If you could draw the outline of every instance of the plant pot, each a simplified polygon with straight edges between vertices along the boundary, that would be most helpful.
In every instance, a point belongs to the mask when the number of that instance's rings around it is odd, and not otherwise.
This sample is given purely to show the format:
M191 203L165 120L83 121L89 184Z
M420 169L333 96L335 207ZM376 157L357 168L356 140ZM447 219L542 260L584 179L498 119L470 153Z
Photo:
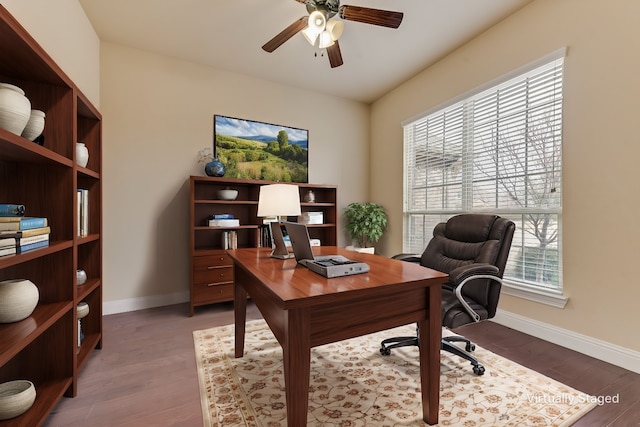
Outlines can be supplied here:
M37 305L39 298L39 292L37 286L30 281L25 279L12 279L0 282L0 323L11 323L20 321L30 316Z

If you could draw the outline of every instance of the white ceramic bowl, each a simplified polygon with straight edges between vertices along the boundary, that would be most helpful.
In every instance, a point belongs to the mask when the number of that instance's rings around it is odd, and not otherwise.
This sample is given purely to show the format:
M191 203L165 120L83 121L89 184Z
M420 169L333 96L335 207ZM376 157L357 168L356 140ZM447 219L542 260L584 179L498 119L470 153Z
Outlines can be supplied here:
M15 380L0 384L0 420L7 420L18 416L30 409L34 402L36 397L36 392L34 384L30 381L26 380Z
M0 282L0 323L10 323L20 321L30 316L37 305L39 298L39 291L36 285L26 279L11 279Z
M38 110L31 110L30 117L21 135L28 140L33 141L41 134L44 128L45 122L45 112Z
M77 319L81 319L85 317L89 314L89 306L85 301L78 303L77 308Z
M217 191L217 197L222 200L234 200L237 198L238 194L238 190L230 189L223 189Z

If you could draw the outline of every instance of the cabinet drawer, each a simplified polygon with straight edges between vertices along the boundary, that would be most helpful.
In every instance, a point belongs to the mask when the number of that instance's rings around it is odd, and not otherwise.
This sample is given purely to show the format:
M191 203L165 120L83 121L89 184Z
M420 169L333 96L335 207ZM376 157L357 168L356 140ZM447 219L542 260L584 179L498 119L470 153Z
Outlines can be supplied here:
M202 269L201 270L195 269L193 276L194 284L214 284L233 283L233 266L210 266L210 268Z
M203 256L194 257L194 271L204 270L208 270L213 267L228 266L232 266L233 262L229 256L225 252L224 254Z
M210 284L204 283L202 284L194 284L194 295L191 296L193 304L213 303L217 302L230 301L234 300L234 287L233 283L223 284Z

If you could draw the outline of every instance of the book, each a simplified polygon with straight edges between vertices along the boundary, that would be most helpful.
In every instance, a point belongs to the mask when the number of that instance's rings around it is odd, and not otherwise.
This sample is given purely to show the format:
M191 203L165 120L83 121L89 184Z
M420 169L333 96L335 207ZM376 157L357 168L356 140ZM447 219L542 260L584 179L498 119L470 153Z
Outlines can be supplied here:
M298 217L297 221L298 223L309 224L323 224L323 213L322 211L319 211L315 212L304 212L299 216Z
M15 244L20 247L28 245L34 243L45 241L49 242L49 234L40 234L42 235L37 235L33 236L17 238L15 240Z
M211 219L234 219L234 215L232 214L213 214Z
M21 253L40 248L49 246L49 240L47 239L46 241L42 241L29 244L21 246L17 246L16 251L17 253Z
M0 231L0 239L5 238L10 238L8 237L17 238L26 237L44 234L50 234L51 229L48 225L47 227L42 227L24 230L15 231L9 230Z
M77 237L84 237L88 236L89 232L89 190L85 189L77 189L77 213L78 217L77 230Z
M37 217L0 217L0 231L18 231L44 227L48 226L47 218Z
M14 237L4 237L0 236L0 248L11 247L11 246L15 247L16 245L16 241Z
M13 255L16 254L17 250L17 249L14 243L14 246L8 247L0 247L0 257L9 255Z
M22 217L25 213L25 209L24 205L10 204L0 204L0 217Z
M208 221L208 225L211 227L232 227L239 226L239 220L237 219L212 219Z

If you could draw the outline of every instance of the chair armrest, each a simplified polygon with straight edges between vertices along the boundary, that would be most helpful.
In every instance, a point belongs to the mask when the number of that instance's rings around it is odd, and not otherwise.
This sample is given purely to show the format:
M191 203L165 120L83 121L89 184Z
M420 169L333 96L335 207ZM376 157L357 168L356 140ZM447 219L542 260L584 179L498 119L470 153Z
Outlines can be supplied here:
M421 255L419 254L402 253L392 256L392 259L395 259L407 262L418 263L420 263L421 259Z
M494 265L478 263L460 267L451 271L449 278L452 285L455 285L454 290L456 297L467 312L474 320L476 322L480 322L480 315L475 312L463 297L462 293L464 285L473 280L478 279L487 279L496 281L502 284L502 280L499 276L499 269Z
M456 287L471 276L486 275L494 276L498 277L499 273L499 269L494 265L482 263L475 263L456 268L449 273L449 281L452 286Z

